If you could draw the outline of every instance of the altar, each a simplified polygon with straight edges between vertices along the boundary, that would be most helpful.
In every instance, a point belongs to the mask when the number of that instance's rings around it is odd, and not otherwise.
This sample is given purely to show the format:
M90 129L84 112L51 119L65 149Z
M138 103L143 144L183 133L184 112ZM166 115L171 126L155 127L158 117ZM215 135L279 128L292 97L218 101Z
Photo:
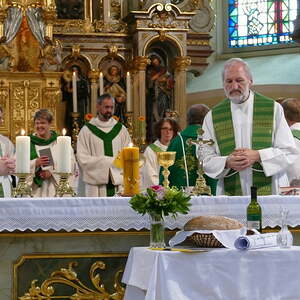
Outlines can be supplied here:
M88 296L111 297L107 299L122 299L125 292L125 286L121 284L122 273L124 269L130 249L134 247L145 247L149 245L149 221L147 216L141 216L131 209L128 203L129 198L120 197L104 198L8 198L0 199L0 265L1 269L0 278L0 300L29 300L62 298L67 299L81 299L71 297L75 294ZM192 198L192 204L189 215L180 215L175 219L170 217L166 218L166 240L173 236L177 230L182 228L187 221L196 216L203 215L221 215L236 219L245 224L246 220L245 211L251 197L232 197L222 196L214 197L202 196ZM300 198L296 196L264 196L258 198L263 210L263 227L271 231L280 224L279 212L281 207L287 208L289 212L288 225L295 227L300 226ZM295 244L300 245L296 228L293 232ZM103 290L100 284L104 284Z

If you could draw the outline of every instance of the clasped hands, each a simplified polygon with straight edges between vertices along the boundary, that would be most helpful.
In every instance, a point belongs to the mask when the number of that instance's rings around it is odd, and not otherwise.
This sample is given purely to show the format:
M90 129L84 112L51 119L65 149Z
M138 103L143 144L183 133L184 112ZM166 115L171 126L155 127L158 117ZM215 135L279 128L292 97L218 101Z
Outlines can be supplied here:
M232 169L239 172L251 166L256 162L260 161L260 156L258 150L254 150L245 148L238 148L233 151L227 158L225 167L228 169Z
M0 176L4 176L9 175L15 173L15 166L16 168L15 162L15 158L10 157L6 156L2 156L0 160Z

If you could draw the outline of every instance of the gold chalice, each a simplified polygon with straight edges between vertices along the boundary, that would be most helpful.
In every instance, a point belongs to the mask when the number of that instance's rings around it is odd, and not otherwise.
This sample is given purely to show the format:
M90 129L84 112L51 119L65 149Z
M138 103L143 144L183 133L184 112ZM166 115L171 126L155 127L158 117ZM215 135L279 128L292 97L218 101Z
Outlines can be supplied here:
M175 160L176 152L157 152L157 154L159 165L163 167L163 169L162 173L164 177L163 185L165 188L169 187L169 182L168 177L170 173L168 169L168 168L174 164Z

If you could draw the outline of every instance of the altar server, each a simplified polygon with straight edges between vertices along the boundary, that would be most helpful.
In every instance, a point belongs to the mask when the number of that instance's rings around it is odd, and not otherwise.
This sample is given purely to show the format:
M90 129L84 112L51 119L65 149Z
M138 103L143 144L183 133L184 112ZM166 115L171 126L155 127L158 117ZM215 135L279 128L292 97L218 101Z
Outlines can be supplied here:
M234 57L225 63L223 73L223 86L227 98L217 105L206 115L203 126L204 132L204 139L213 139L215 143L211 146L205 146L204 172L210 177L219 179L217 189L217 195L223 194L230 195L249 195L251 185L257 186L259 195L278 194L280 186L288 186L288 179L285 171L297 158L297 151L293 137L287 125L281 105L270 99L251 90L253 82L251 71L245 61Z
M15 160L14 155L15 149L14 151L14 146L10 140L6 137L0 134L0 197L10 197L11 195L12 183L12 178L11 174L15 172ZM1 106L0 108L0 123L4 122L3 121L3 110Z
M296 161L292 166L287 169L287 173L289 180L291 186L300 186L300 100L295 98L286 98L281 104L284 110L284 113L288 124L293 135L298 152L298 157Z
M54 116L46 109L41 109L34 114L34 124L35 132L30 136L31 140L31 173L33 174L32 187L34 197L54 197L56 192L55 187L58 184L60 177L56 170L57 166L58 147L57 144L57 132L50 130ZM69 177L69 182L76 192L77 179L78 175L78 170L73 151L73 149L70 149L72 170L73 175ZM65 149L67 154L69 149Z
M121 169L115 167L113 163L120 150L129 145L131 141L130 136L125 126L118 122L112 117L114 112L115 102L114 98L109 94L102 94L97 100L97 116L91 119L80 131L77 143L77 158L82 170L83 176L83 180L85 184L85 195L90 197L107 196L112 196L120 190L123 180L121 173Z

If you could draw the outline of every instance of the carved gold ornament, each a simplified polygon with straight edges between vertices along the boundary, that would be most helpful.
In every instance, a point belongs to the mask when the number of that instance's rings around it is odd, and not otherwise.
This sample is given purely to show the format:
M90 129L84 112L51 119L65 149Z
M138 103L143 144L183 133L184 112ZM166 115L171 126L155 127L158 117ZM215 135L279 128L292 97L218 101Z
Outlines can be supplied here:
M117 271L114 277L114 288L115 292L111 295L107 290L101 280L100 274L95 272L106 268L105 263L101 261L97 261L90 267L89 278L93 285L93 289L88 287L79 280L76 273L73 268L77 266L77 262L73 262L69 263L68 269L62 268L58 271L54 271L49 278L44 281L40 287L36 285L38 280L36 279L32 281L28 292L23 296L19 297L19 300L46 300L59 299L82 300L122 300L124 296L125 290L120 283L121 275L123 270ZM55 289L53 285L56 284L67 286L74 289L75 293L71 295L55 295Z
M174 66L177 71L187 71L188 66L192 65L191 64L191 58L188 56L182 56L180 57L176 57L175 60Z

